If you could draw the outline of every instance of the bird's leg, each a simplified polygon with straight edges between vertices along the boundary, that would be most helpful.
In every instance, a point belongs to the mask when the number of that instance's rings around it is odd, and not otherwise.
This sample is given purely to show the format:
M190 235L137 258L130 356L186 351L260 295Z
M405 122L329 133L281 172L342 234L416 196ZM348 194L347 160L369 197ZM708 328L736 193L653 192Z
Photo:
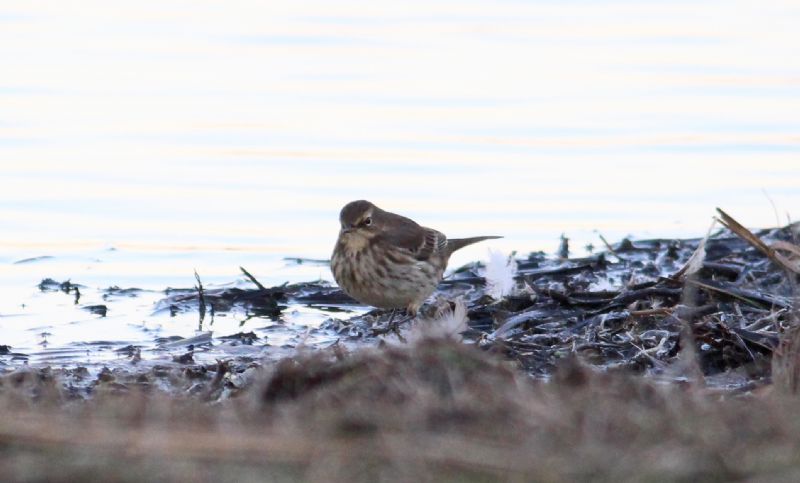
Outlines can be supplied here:
M399 326L411 320L413 320L416 316L416 310L405 310L406 316L396 321L395 318L399 309L393 309L388 322L382 327L372 329L372 336L383 335L392 332L404 341L404 339L399 331Z
M396 315L398 310L397 308L393 308L390 313L389 320L381 327L385 328L390 326ZM378 333L382 334L388 332L388 331L381 328L372 328L373 335L379 334ZM384 315L385 315L385 311L379 315L379 319Z
M393 321L394 315L390 320L387 326L390 330L394 332L399 336L399 327L403 324L412 320L416 317L417 310L411 307L405 310L406 316L395 322Z
M386 323L381 326L377 327L373 327L371 330L373 336L382 335L391 332L397 333L396 326L392 323L399 309L395 308L391 310L389 319Z

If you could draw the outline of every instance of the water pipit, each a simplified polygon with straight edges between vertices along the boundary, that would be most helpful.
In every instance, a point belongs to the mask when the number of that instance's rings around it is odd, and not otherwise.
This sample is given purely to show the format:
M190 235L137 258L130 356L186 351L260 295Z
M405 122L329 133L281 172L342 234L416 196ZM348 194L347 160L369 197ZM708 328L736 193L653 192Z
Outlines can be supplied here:
M466 246L488 239L502 238L498 236L482 236L458 239L449 239L439 231L421 226L409 218L383 210L368 201L358 200L346 204L340 212L340 232L332 255L331 266L335 280L344 291L359 302L379 308L393 310L388 326L393 321L396 309L405 309L410 319L414 317L422 304L434 291L441 280L449 259L453 252Z

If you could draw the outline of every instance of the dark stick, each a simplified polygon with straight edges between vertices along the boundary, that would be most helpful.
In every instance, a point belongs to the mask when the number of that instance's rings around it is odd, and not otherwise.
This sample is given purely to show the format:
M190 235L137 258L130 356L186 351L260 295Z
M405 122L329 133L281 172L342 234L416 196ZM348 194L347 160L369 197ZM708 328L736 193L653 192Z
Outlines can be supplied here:
M199 275L195 269L194 275L197 281L197 285L196 288L198 292L199 304L198 302L199 318L199 329L197 330L202 330L202 327L205 315L206 309L206 301L203 286Z
M265 291L267 290L256 278L245 269L244 268L240 266L240 269L247 278L257 286L260 290Z

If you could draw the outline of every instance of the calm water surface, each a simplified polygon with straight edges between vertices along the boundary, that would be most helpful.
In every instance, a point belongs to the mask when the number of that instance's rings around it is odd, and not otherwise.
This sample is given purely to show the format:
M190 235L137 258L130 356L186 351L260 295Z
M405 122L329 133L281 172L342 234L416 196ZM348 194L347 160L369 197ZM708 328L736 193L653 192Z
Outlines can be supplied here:
M236 282L241 264L269 284L331 277L326 267L286 264L284 256L327 258L336 234L338 209L347 201L364 197L455 236L502 233L506 238L490 246L506 251L555 250L561 233L571 236L575 249L605 238L697 236L706 232L715 206L721 206L749 226L773 225L799 213L800 179L800 5L790 1L629 2L476 1L408 2L187 2L170 0L153 9L140 2L0 2L0 322L0 342L22 352L56 351L86 341L151 342L154 336L194 336L196 317L172 318L154 312L155 294L125 301L104 320L73 305L66 294L39 293L35 286L45 277L83 283L84 303L102 302L99 289L113 285L158 290L192 286L195 268L209 285ZM485 245L460 252L453 264L487 257ZM317 324L322 316L299 309L290 316L300 326ZM215 327L215 334L238 331L237 321ZM14 262L43 255L53 257L24 263Z

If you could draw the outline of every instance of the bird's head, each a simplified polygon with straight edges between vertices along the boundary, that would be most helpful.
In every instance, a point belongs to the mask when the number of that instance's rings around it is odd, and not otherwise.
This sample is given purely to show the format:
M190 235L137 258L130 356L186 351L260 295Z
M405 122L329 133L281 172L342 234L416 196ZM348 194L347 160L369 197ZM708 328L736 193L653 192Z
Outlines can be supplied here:
M379 233L383 211L370 202L365 200L358 200L349 203L343 207L340 213L340 237L344 237L354 240L357 238L366 241L372 238Z

